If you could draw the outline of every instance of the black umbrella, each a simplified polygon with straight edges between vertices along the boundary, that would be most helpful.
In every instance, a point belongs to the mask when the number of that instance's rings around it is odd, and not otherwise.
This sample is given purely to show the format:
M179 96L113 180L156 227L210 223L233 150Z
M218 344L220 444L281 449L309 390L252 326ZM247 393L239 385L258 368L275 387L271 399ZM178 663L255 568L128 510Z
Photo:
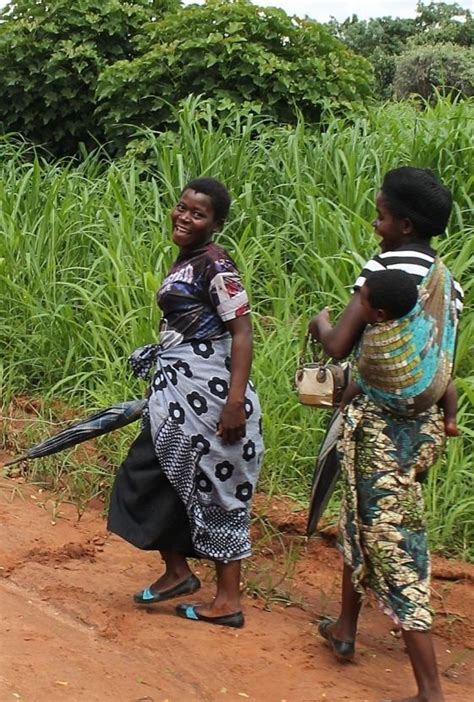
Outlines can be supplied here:
M343 415L339 410L335 410L331 418L317 457L311 492L307 528L307 537L312 536L333 492L340 473L340 465L336 450L337 441L341 431L343 420Z
M4 464L6 466L12 465L23 460L32 459L56 453L73 446L127 425L140 418L147 403L146 399L123 402L115 405L94 415L87 419L72 425L46 440L32 447L21 457Z

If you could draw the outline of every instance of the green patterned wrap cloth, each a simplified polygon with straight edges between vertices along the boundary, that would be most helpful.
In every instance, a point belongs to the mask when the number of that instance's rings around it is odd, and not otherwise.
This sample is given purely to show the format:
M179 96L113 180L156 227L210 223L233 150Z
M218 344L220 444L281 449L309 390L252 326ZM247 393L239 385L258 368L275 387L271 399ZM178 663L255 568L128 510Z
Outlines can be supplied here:
M442 416L437 405L411 419L398 417L378 407L366 397L360 395L346 409L343 429L338 445L343 477L343 497L340 526L340 546L346 563L354 570L353 581L357 590L363 594L367 588L373 591L382 609L403 629L425 631L431 629L432 615L430 604L430 557L428 548L422 490L416 476L430 468L440 455L444 447L445 436Z
M452 373L458 318L456 308L456 291L453 278L444 264L437 258L419 287L419 299L413 310L402 318L367 326L361 338L357 354L358 382L364 393L378 405L400 416L411 417L425 411L440 400L446 390Z

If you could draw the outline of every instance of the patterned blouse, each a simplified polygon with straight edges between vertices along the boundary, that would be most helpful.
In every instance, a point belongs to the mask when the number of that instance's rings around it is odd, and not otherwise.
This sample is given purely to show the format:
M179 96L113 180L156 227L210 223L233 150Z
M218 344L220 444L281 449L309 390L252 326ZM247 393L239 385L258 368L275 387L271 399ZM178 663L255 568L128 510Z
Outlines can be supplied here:
M160 342L163 348L167 348L198 339L207 340L220 338L228 334L225 323L250 312L247 294L242 284L238 270L234 262L223 248L212 242L190 252L181 252L164 281L157 295L157 301L162 313L160 328Z

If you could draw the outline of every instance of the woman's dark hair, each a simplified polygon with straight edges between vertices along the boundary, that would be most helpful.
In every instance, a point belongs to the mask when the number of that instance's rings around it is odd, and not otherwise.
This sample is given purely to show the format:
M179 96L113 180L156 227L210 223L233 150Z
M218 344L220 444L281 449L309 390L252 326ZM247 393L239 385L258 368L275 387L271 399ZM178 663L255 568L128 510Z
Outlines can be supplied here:
M370 273L366 280L365 284L367 288L367 300L371 306L376 309L382 309L393 319L401 317L409 313L414 307L418 298L418 292L416 284L413 278L407 273L401 270L393 269L386 269L381 271L377 271Z
M216 222L223 224L228 214L231 203L231 199L228 190L224 185L214 178L203 177L189 181L184 188L182 192L191 189L197 192L207 195L211 200L214 212L214 217Z
M429 169L423 169L411 167L402 167L389 171L385 176L382 184L381 191L385 199L388 210L396 217L402 219L406 218L411 221L417 234L426 238L442 234L447 226L452 207L452 196L449 190L437 180L433 172Z

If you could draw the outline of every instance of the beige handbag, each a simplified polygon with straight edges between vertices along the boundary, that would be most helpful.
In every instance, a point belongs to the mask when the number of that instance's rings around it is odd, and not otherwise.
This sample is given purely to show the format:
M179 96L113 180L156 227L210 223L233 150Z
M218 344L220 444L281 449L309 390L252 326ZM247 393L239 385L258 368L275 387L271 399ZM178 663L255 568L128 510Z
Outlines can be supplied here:
M295 386L299 402L304 405L323 408L332 408L338 405L345 387L349 381L350 369L350 364L346 362L342 364L332 363L322 360L317 360L316 343L308 332L305 337L303 350L295 376ZM308 344L312 347L311 361L307 361Z

